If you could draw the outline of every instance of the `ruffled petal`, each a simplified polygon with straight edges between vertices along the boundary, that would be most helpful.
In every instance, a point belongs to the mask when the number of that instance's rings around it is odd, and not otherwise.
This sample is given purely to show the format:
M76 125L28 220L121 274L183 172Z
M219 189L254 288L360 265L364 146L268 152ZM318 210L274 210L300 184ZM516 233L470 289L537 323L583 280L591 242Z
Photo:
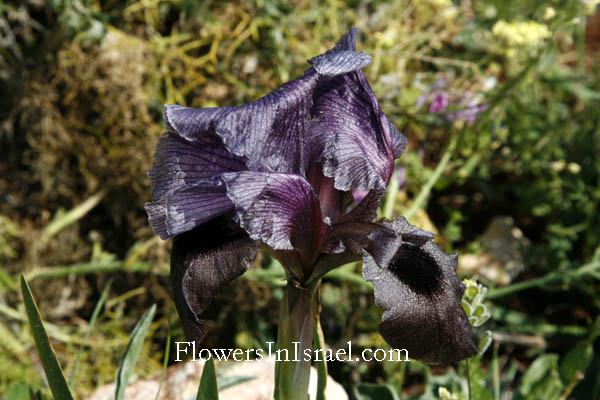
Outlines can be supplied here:
M386 265L391 261L402 241L400 235L388 227L380 223L353 221L333 224L328 232L327 238L321 250L323 254L320 255L315 267L310 276L309 281L319 278L329 271L345 263L360 260L365 250L381 265Z
M395 125L390 122L389 121L390 136L394 154L394 158L399 158L405 151L408 143L406 137L400 132L398 130Z
M430 240L423 242L423 235L404 221L400 224L396 221L386 224L392 228L401 229L397 233L413 240L403 241L389 265L380 265L368 252L364 253L363 278L373 283L376 304L385 310L379 330L386 341L395 348L406 349L410 357L432 364L449 364L477 354L476 338L461 305L461 299L465 288L456 276L457 257L447 255Z
M317 80L318 75L313 71L309 71L305 76L285 84L267 96L243 106L236 107L217 122L216 131L232 154L247 158L248 169L255 171L288 172L304 173L307 166L305 131L305 126L309 119L309 112L312 101L312 92Z
M374 95L362 72L356 71L333 78L319 83L315 91L315 98L311 112L315 117L310 126L311 162L321 162L323 166L323 174L334 179L336 189L345 191L352 190L369 190L375 188L382 189L386 187L393 171L394 151L390 135L390 125L385 116L381 111Z
M164 111L165 123L168 130L176 132L180 136L190 141L204 141L207 134L214 134L216 123L234 109L231 107L197 109L178 105L171 105L167 104Z
M174 299L186 336L188 340L200 342L206 334L206 328L199 315L206 310L212 300L223 287L245 272L256 255L258 246L248 236L245 232L236 231L229 220L225 218L217 218L208 223L174 238L171 259L171 279Z
M301 176L290 174L247 172L224 174L222 178L227 187L227 194L235 206L236 214L240 224L253 239L260 240L276 250L288 250L297 249L305 256L314 253L314 249L318 249L326 230L323 220L317 196L308 182Z
M231 152L248 159L248 169L255 171L263 171L304 174L308 166L307 127L312 117L310 111L313 101L314 90L320 80L355 71L368 65L371 61L368 55L350 50L333 49L310 60L313 66L302 77L284 84L269 95L251 103L228 110L227 114L220 118L216 126L216 131Z

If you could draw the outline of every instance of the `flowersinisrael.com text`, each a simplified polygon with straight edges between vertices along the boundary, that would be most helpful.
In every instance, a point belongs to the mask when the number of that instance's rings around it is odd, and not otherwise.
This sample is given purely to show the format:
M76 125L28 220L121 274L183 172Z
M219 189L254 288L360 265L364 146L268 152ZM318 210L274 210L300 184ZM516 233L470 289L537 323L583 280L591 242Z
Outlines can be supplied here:
M329 349L302 349L300 342L293 342L294 348L290 350L286 349L275 349L275 342L267 342L267 349L248 349L244 350L240 349L196 349L196 342L175 342L176 348L176 357L175 361L183 361L182 357L191 356L191 361L205 361L212 358L218 361L259 361L266 357L274 356L276 361L291 361L295 362L302 361L340 361L344 362L361 361L375 361L380 362L385 361L400 362L409 361L408 353L406 349L365 349L358 355L353 356L352 349L352 344L350 340L347 343L348 347L335 350Z

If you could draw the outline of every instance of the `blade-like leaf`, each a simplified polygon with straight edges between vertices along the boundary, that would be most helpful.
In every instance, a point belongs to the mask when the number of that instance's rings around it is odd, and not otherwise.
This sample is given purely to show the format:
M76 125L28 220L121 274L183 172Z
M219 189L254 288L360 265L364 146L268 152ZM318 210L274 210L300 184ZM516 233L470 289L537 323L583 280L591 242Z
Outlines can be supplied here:
M66 381L61 367L57 359L44 327L36 304L34 300L28 284L24 277L21 275L21 285L24 302L28 318L32 331L38 353L52 393L54 398L63 400L74 399Z
M77 354L71 371L71 375L69 381L69 385L73 387L75 380L78 364L82 355L83 350L87 343L87 339L91 333L95 325L95 323L103 306L109 291L112 284L112 280L113 279L109 280L100 297L94 309L86 332L83 337L82 342Z
M234 375L232 376L226 376L218 378L217 381L218 389L222 391L226 389L252 380L257 379L257 376L243 375Z
M121 400L123 399L128 382L140 353L151 322L154 316L156 309L156 305L153 305L143 316L134 328L131 339L126 350L117 373L116 382L115 400Z
M171 338L171 311L169 311L168 318L168 331L166 344L166 348L163 362L163 366L159 383L159 388L158 386L157 392L155 396L155 400L158 400L160 393L166 377L169 357L170 356Z
M32 400L43 400L42 395L40 390L38 390L34 392L33 389L29 388L29 399ZM21 398L22 400L22 397Z
M212 357L205 362L202 375L200 382L196 400L218 400L218 389L216 375L215 371L214 362Z

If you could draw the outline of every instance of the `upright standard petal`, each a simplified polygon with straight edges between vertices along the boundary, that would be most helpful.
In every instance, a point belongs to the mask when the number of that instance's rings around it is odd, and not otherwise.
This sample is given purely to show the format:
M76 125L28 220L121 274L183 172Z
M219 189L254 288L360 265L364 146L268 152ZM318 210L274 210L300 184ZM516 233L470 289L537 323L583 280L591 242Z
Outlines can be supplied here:
M358 71L339 76L319 83L316 89L314 102L311 112L315 117L310 126L311 161L323 163L323 172L326 176L334 178L335 188L343 191L354 190L369 190L375 188L385 188L392 174L394 162L394 150L390 135L390 126L385 116L381 111L373 93L362 72Z
M248 269L251 261L255 258L257 251L257 245L248 236L245 232L240 232L230 219L224 217L215 219L199 227L175 237L173 243L171 258L171 280L174 299L187 339L191 341L201 342L206 334L206 328L200 316L220 290Z
M410 357L432 364L447 364L461 360L477 353L476 338L461 305L461 300L465 287L456 277L457 257L447 255L442 251L418 229L400 219L385 223L403 237L403 241L389 265L379 265L369 253L365 252L364 256L363 275L364 279L373 283L376 304L384 309L380 331L385 340L395 348L406 349Z
M370 63L371 59L368 55L351 50L335 51L331 50L310 60L313 65L302 77L284 84L269 95L243 106L232 108L217 124L216 131L231 152L248 159L249 170L304 174L308 166L307 130L308 124L312 117L310 111L313 103L314 91L320 80L352 72L364 67Z

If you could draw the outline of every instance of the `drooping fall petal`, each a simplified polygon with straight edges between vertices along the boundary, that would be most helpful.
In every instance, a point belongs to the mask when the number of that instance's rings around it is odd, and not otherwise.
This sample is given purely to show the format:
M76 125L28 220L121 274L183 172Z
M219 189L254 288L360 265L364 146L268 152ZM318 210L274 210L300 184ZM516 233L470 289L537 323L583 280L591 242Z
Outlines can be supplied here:
M206 334L206 329L200 317L202 313L221 289L247 270L252 259L257 255L257 245L244 231L240 232L231 220L224 218L217 218L190 231L174 237L171 259L171 279L175 303L182 322L185 334L188 340L200 342Z
M432 364L449 364L471 356L477 353L476 338L461 305L461 300L464 286L456 277L457 257L447 255L416 229L401 219L385 223L403 236L403 241L389 265L379 265L367 251L364 255L363 275L364 279L373 283L376 304L385 310L379 330L386 341L395 348L406 349L410 357Z

